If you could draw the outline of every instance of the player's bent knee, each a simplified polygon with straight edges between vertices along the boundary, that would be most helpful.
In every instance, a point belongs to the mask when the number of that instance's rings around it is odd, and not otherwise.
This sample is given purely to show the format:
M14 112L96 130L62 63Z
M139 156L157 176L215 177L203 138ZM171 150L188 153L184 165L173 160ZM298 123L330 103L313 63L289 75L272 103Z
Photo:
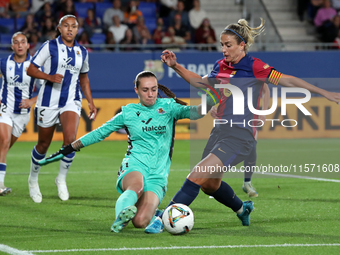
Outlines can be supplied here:
M190 174L187 176L187 179L194 183L198 185L202 185L208 180L205 178L201 178L193 176Z
M137 214L132 221L133 224L135 228L146 228L148 225L150 221L149 217L145 217L144 215L139 215Z
M7 138L1 137L0 138L0 151L8 151L9 149L11 140Z
M36 150L41 154L42 154L46 153L49 147L51 142L49 141L39 141L37 145L36 146Z
M74 135L68 137L64 137L63 145L65 146L75 141L76 139L76 135L72 136Z
M204 193L209 195L212 194L218 190L220 186L221 182L220 180L216 180L212 179L210 180L209 180L202 185L201 184L201 189Z

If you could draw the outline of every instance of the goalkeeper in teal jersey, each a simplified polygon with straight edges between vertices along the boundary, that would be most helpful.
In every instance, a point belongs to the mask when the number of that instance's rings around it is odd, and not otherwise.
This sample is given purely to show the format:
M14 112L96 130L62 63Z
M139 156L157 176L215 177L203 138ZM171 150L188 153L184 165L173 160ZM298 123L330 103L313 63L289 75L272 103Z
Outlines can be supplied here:
M111 231L116 232L120 232L131 219L135 227L140 228L145 228L151 220L158 206L161 202L165 194L166 190L171 161L172 151L174 140L174 130L176 121L185 118L196 119L204 117L198 113L201 112L200 106L185 106L185 103L177 99L173 93L165 86L158 84L156 76L152 72L144 71L137 75L135 82L135 90L141 102L137 104L129 104L121 109L122 111L100 127L87 134L59 151L51 156L39 162L39 164L43 165L60 159L72 152L103 140L113 132L125 127L127 131L129 146L121 165L118 173L117 184L117 190L121 194L116 203L115 209L116 213L116 219L111 227ZM157 98L158 90L162 90L166 95L174 98Z

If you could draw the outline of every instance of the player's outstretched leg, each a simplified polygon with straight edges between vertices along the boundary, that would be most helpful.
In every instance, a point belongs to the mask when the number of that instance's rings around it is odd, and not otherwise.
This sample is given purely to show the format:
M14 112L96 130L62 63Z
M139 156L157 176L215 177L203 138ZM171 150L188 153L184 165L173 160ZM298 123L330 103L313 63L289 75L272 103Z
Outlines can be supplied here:
M128 222L134 218L137 212L137 210L136 206L132 205L125 208L120 212L111 227L111 232L115 232L117 233L121 232L124 227L128 224Z
M145 233L152 234L157 234L163 232L163 227L162 218L163 210L161 210L157 209L155 214L149 225L145 228Z
M242 213L238 214L237 213L237 217L241 220L243 226L249 226L250 224L250 214L254 209L254 203L251 201L244 201L243 204L243 208Z

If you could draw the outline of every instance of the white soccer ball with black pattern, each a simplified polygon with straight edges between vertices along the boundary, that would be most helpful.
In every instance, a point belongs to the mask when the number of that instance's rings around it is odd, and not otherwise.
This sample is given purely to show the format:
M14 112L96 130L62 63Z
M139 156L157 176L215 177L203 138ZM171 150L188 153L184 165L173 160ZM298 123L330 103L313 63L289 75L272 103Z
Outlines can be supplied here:
M170 206L166 208L164 212L162 217L164 228L170 233L174 235L186 234L187 233L193 228L194 224L194 216L192 210L187 206L183 204L178 204L178 203Z

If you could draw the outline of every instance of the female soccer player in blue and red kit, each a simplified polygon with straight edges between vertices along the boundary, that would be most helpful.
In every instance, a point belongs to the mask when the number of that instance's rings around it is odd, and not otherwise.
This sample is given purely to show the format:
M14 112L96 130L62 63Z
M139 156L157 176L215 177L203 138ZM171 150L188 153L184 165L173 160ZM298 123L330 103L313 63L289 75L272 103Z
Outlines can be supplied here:
M255 145L256 128L247 125L248 121L257 118L249 109L246 103L243 115L233 115L233 100L235 96L225 89L219 89L222 103L218 108L217 114L221 119L228 120L228 125L217 125L213 128L203 153L202 160L196 165L188 176L183 185L173 198L169 204L179 203L190 205L198 195L200 189L234 211L244 226L248 226L250 222L250 214L254 207L251 201L242 202L227 183L222 181L223 171L212 175L209 171L203 172L197 169L207 169L212 166L218 169L234 166L246 159L251 152ZM338 104L340 98L340 94L329 92L314 86L298 78L280 73L260 60L247 54L249 48L255 37L264 31L264 23L261 19L261 25L256 28L251 28L246 20L242 19L236 24L230 24L223 30L220 36L223 58L216 62L212 71L206 76L202 77L186 69L177 62L175 54L165 49L161 58L164 63L175 70L183 79L195 87L207 88L204 84L231 84L238 87L243 93L245 102L248 100L247 95L248 88L252 88L253 105L258 109L263 84L267 82L275 85L279 84L288 87L298 87L306 89L313 93L317 93ZM146 229L146 233L162 233L163 226L161 220L158 216ZM230 125L231 121L236 124Z

